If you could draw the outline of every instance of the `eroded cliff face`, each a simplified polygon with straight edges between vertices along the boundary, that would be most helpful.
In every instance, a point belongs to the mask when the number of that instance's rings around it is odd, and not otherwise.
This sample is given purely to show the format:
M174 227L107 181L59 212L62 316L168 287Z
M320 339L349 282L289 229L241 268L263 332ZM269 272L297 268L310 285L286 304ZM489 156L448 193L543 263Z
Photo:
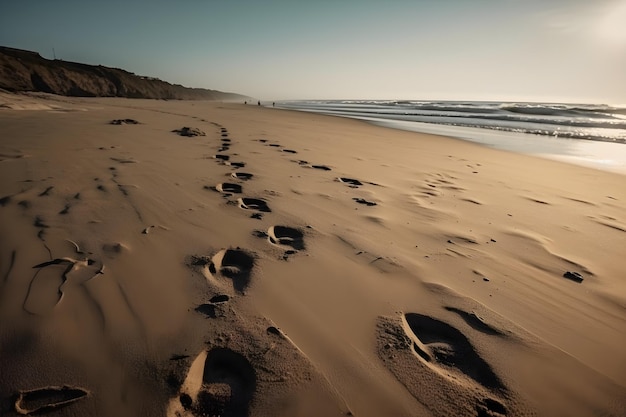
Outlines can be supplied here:
M163 99L239 100L251 99L242 95L198 88L189 88L179 85L175 85L153 78L139 76L120 69L89 65L59 60L49 60L41 57L38 53L0 46L0 88L11 91L36 91L68 96L99 97L117 97Z

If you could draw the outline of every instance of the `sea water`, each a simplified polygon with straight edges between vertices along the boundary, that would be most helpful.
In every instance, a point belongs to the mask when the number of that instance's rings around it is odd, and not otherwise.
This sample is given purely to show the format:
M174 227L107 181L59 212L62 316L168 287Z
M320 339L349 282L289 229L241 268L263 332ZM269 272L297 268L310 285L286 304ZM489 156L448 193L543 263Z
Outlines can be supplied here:
M416 101L370 100L317 100L313 101L286 101L277 103L279 107L329 114L361 119L389 127L448 136L480 143L495 148L541 156L626 174L626 107L588 104L530 103L455 101Z

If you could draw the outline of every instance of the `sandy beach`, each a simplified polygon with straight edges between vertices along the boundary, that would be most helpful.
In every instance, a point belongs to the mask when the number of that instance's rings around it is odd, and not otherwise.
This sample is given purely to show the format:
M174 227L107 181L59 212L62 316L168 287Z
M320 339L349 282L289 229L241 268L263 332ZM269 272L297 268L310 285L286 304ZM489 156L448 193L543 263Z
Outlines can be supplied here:
M47 412L55 416L535 416L626 416L626 176L488 148L451 138L390 129L355 120L233 103L62 97L43 94L0 95L0 416Z

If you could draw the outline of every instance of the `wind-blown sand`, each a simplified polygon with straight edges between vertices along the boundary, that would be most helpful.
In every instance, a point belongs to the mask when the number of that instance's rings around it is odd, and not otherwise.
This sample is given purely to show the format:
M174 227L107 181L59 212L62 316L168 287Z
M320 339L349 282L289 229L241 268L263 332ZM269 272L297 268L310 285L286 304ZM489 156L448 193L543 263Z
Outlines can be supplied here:
M72 99L48 95L0 95L0 415L53 411L55 416L341 416L613 416L626 415L626 176L490 149L448 138L387 129L352 120L237 104L113 99Z

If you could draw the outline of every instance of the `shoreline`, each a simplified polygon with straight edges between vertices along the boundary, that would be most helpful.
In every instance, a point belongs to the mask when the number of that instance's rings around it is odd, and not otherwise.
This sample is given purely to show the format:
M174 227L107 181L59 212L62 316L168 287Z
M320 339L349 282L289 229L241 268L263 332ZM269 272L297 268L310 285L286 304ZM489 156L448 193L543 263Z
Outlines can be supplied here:
M326 113L322 110L311 110L285 107L281 109L315 113L366 121L372 124L389 128L454 138L475 143L492 148L535 156L626 175L626 144L598 140L563 138L555 138L550 136L522 133L475 127L456 126L443 124L397 120L376 117L354 116L340 114Z
M61 398L51 387L76 386L78 394L58 415L186 415L213 413L258 416L283 415L433 416L456 415L588 415L600 411L618 416L625 408L626 282L620 277L626 214L623 175L485 147L458 139L386 128L358 120L232 103L2 96L32 110L0 109L0 233L11 238L0 241L0 352L2 413L16 414L10 399L19 391L49 388L49 398ZM181 136L183 126L199 129L204 135ZM563 276L567 271L581 274L581 283Z

